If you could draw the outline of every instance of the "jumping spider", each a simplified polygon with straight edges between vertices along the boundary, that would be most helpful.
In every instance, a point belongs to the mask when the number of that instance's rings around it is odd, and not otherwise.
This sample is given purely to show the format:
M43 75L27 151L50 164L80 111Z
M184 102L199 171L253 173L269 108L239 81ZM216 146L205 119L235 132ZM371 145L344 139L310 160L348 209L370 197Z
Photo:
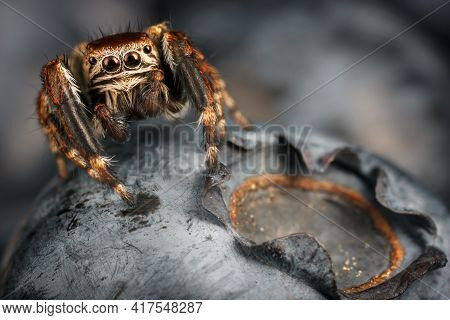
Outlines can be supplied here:
M43 87L39 94L37 110L40 124L48 139L51 151L55 154L58 175L62 178L68 177L65 157L84 170L94 179L110 186L126 203L133 204L133 195L113 173L108 158L103 152L99 138L107 135L119 142L126 140L128 133L127 121L156 116L160 114L172 117L182 110L188 101L199 111L199 123L202 127L206 153L206 164L211 170L218 167L218 148L226 135L226 123L222 106L226 106L237 123L247 127L248 121L235 107L225 88L225 84L215 68L207 63L202 53L194 47L184 33L171 30L167 24L163 23L148 28L145 32L128 32L103 37L89 43L80 43L68 57L62 56L47 63L41 71Z

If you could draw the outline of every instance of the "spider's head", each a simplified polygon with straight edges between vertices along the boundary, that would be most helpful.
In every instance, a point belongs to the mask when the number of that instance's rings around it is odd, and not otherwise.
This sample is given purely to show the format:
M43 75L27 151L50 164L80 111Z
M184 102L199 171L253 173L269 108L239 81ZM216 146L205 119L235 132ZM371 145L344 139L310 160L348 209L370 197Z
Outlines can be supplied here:
M112 35L101 38L87 44L84 65L87 70L89 83L94 87L105 88L109 86L114 86L118 90L128 90L145 79L145 74L155 68L159 63L158 53L155 46L146 33L133 32Z

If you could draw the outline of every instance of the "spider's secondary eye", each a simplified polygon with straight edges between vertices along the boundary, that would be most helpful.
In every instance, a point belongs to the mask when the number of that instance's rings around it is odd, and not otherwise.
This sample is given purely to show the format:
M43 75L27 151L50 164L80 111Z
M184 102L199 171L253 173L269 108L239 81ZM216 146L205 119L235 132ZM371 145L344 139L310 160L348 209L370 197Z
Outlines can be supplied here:
M136 68L140 65L141 61L141 57L138 52L132 51L130 52L128 52L124 57L124 63L127 68L132 68L130 69Z
M151 53L151 47L148 45L147 45L143 47L143 51L146 55L147 54Z
M118 71L120 67L120 62L118 58L114 56L107 56L109 57L105 57L102 61L102 65L104 70L109 73Z
M97 63L97 59L94 57L90 57L88 61L91 65L95 65Z

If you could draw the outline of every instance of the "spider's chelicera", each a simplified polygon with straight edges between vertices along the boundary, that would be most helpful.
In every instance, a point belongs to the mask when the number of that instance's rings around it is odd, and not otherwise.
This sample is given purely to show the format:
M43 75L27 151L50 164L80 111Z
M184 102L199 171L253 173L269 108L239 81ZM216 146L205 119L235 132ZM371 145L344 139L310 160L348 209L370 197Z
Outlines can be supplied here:
M117 142L126 140L128 133L127 121L160 115L175 117L189 101L199 113L199 123L202 127L207 166L212 170L218 167L218 148L226 135L226 123L222 106L227 107L236 122L244 126L248 126L248 121L235 107L225 88L225 84L215 68L208 64L200 51L192 46L191 42L184 33L171 30L166 23L162 23L149 28L144 32L134 32L122 33L104 37L88 43L80 43L68 57L62 56L47 63L42 70L43 88L39 94L37 111L40 123L49 141L51 151L55 153L58 175L63 178L68 176L65 158L84 169L92 178L111 187L126 203L133 204L133 195L113 173L108 158L103 152L99 137L109 136Z

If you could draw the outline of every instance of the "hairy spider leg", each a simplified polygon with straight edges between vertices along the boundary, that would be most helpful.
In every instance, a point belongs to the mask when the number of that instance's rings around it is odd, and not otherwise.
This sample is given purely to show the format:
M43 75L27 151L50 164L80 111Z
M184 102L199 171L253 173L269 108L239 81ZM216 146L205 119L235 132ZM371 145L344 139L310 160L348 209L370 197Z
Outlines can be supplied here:
M175 81L182 86L185 96L200 113L199 122L203 129L203 141L205 145L206 155L206 162L209 169L214 170L218 169L218 147L222 141L225 134L225 128L226 124L223 115L221 103L221 92L217 91L218 86L213 83L214 79L205 71L208 67L202 54L194 48L187 36L183 33L169 30L166 24L160 24L147 29L147 33L161 43L162 47L162 54L164 61L169 67L174 76Z
M132 204L134 200L132 195L112 172L108 158L101 155L102 148L95 135L86 113L88 112L85 105L81 100L79 89L70 71L65 64L64 58L57 58L45 65L42 70L43 89L40 93L38 101L38 115L42 128L49 138L50 144L55 151L63 154L76 165L86 170L89 175L96 180L110 186L127 203Z

